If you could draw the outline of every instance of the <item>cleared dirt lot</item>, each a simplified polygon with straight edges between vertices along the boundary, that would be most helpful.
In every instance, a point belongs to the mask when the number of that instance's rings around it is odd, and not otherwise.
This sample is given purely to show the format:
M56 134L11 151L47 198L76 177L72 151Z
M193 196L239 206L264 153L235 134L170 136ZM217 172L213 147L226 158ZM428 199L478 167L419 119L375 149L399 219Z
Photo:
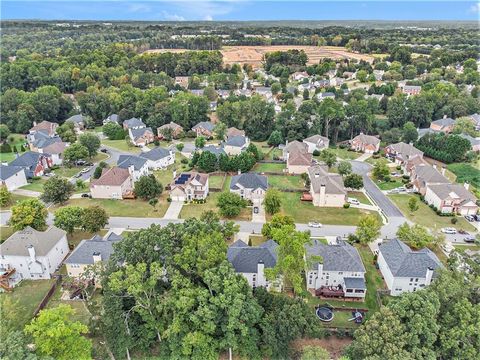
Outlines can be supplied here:
M351 59L364 60L369 62L373 62L373 56L362 54L358 54L347 51L344 47L335 47L327 46L323 47L311 46L279 45L275 45L273 46L224 46L221 51L223 58L224 64L245 63L250 64L255 67L260 67L264 56L267 52L282 51L286 51L291 49L304 50L308 57L308 64L317 64L319 60L324 58L341 59ZM146 53L152 53L171 52L176 53L190 51L185 49L155 49L151 50L147 50Z

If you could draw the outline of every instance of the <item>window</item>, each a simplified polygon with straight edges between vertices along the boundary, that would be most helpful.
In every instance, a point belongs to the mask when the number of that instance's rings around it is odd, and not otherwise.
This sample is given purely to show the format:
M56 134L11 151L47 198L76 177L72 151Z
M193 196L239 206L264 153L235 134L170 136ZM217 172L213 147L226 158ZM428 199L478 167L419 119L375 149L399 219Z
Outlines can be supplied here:
M312 280L310 278L309 283L309 285L312 285Z
M342 272L338 272L339 275L342 275L344 273Z
M419 279L417 278L416 277L415 282L418 282Z
M352 293L353 291L353 289L346 289L347 294L348 293Z
M414 279L412 278L410 278L410 282L413 282Z
M355 289L355 293L364 293L364 290L362 289Z

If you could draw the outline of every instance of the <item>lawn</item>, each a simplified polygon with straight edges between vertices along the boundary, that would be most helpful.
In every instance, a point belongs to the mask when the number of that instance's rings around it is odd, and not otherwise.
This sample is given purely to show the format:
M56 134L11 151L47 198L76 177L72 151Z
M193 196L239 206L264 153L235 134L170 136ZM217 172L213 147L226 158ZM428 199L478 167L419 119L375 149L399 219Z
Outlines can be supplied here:
M375 266L374 255L370 249L367 245L355 245L361 257L366 270L365 279L367 287L367 292L365 300L366 306L373 312L378 310L378 305L376 299L376 293L377 289L381 289L386 288L380 273ZM368 315L371 316L371 313Z
M346 160L354 160L361 156L362 154L363 153L352 151L347 150L349 149L343 148L332 148L328 149L330 150L336 154L338 158L340 158Z
M75 175L80 171L82 170L82 167L67 167L63 166L59 168L54 170L53 169L53 173L58 176L66 178L71 178Z
M264 236L262 235L250 235L249 238L249 240L251 244L251 246L258 246L266 241L268 239Z
M268 182L269 186L282 190L283 189L305 189L304 181L301 177L297 175L293 176L287 175L282 175L276 176L271 174L268 178Z
M220 192L210 192L207 198L206 203L202 204L184 204L180 214L180 218L186 219L187 218L194 217L199 218L203 212L212 210L213 211L218 211L217 202ZM239 216L234 219L236 220L251 221L251 214L252 210L250 206L242 210Z
M32 199L32 197L25 196L11 193L11 198L12 200L10 205L3 207L1 207L1 210L6 210L11 208L11 206L12 206L23 200Z
M70 246L75 247L83 240L90 239L96 234L103 236L107 233L107 230L101 230L97 233L91 233L79 230L78 231L74 231L73 234L68 234L67 237L68 242Z
M29 184L22 187L20 188L23 189L32 191L43 192L43 187L45 183L47 180L43 178L39 178L41 179L31 180L29 183Z
M13 228L11 227L5 226L1 226L0 229L0 243L2 243L7 239L15 232Z
M365 194L363 192L357 191L350 191L347 196L350 198L354 198L358 200L361 204L372 205L372 204Z
M49 280L24 280L14 288L13 292L0 294L0 300L3 301L8 298L16 305L16 312L14 316L16 318L15 325L18 330L22 330L25 325L33 318L33 313L54 282L54 278Z
M282 193L282 212L283 214L292 216L297 223L307 223L310 221L317 221L323 224L338 225L347 225L356 226L362 215L369 214L377 214L379 220L381 220L377 213L361 209L351 207L347 209L343 208L336 208L316 207L310 202L300 201L300 193L286 193ZM345 234L337 234L341 236Z
M153 173L157 179L164 187L169 184L173 181L173 170L175 169L177 170L177 174L182 171L186 171L188 169L188 165L187 164L183 164L181 163L182 159L185 159L185 157L179 153L176 153L175 158L175 163L172 165L168 166L166 170L161 170L153 171Z
M225 177L226 176L218 175L212 175L214 176L209 176L209 186L210 188L221 189L223 188L223 184Z
M92 315L87 309L85 301L79 300L61 300L62 290L62 286L57 286L56 290L50 299L46 308L49 309L54 308L62 304L70 306L74 309L74 313L71 318L72 321L79 321L84 324L88 326L90 322Z
M282 151L276 147L275 147L266 155L265 159L272 160L281 158L282 154Z
M13 147L16 146L16 147L19 152L19 154L22 154L20 148L22 144L25 144L26 140L25 141L25 136L22 134L10 134L8 137L8 142L12 148L12 152L8 153L0 153L0 162L9 162L15 159L17 155L13 151ZM25 146L25 149L28 150L28 146Z
M286 167L284 163L257 163L253 170L260 173L265 172L273 172L282 173L283 175L283 171Z
M116 149L125 152L138 153L139 149L139 148L128 144L125 139L121 140L116 140L102 139L102 144Z
M255 145L260 151L261 152L265 155L269 153L272 148L272 147L269 146L266 141L262 142L256 142L252 141L251 143Z
M438 231L443 227L454 227L458 229L464 229L468 231L475 231L474 227L470 224L462 217L457 217L458 221L456 224L452 224L451 221L452 217L437 215L428 205L421 201L419 195L407 194L397 194L393 195L389 195L389 197L398 207L405 216L410 220L418 224ZM408 202L411 197L416 197L418 200L419 209L412 214L411 213L408 207Z
M480 188L480 170L474 168L471 164L463 163L457 163L453 164L449 164L446 168L456 175L456 182L461 183L467 182L477 188Z
M106 160L109 156L108 154L100 152L98 152L94 157L89 160L94 163L95 163Z
M400 180L396 180L387 182L383 181L379 181L374 178L371 178L380 189L381 190L390 190L406 185Z

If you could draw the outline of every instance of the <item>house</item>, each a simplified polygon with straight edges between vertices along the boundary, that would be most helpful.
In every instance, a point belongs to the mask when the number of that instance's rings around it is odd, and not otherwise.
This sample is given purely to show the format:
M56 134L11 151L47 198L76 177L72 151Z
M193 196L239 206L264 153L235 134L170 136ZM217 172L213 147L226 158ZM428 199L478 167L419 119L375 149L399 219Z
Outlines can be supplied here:
M59 142L55 142L38 150L39 153L48 154L51 156L53 166L54 165L62 165L63 161L63 156L64 152L68 145L67 143L61 141Z
M273 97L272 92L270 87L264 87L260 86L255 88L255 93L263 97L268 98L266 99Z
M52 167L53 163L51 155L47 154L38 153L38 152L27 151L9 163L10 166L18 166L24 168L26 173L27 179L38 176L42 176L45 172L47 170Z
M397 296L403 293L416 291L430 285L438 270L443 267L435 254L430 250L426 248L416 251L411 250L406 244L396 238L379 244L379 249L377 262L379 269L392 296Z
M64 121L67 122L71 122L73 123L75 132L79 133L79 132L83 131L86 127L86 119L83 115L79 114L72 116L66 120Z
M316 165L308 168L308 173L310 181L310 194L312 197L312 202L314 206L323 207L341 207L347 202L347 192L344 186L342 175L336 174L328 173L328 167L324 165Z
M384 70L373 70L373 74L375 78L376 81L381 81L383 78L383 76L385 72Z
M441 174L436 168L429 165L418 165L413 168L411 174L411 182L413 186L414 191L418 192L423 196L425 196L427 187L428 185L439 184L449 184L450 182L444 175L445 171L444 167Z
M231 91L229 90L225 90L219 89L217 90L216 91L218 96L223 99L227 99L230 95Z
M239 174L232 177L230 185L230 192L235 193L242 197L244 199L252 201L252 203L257 204L261 204L265 196L265 194L268 188L268 180L266 176L261 175L254 173L242 173L244 174Z
M91 194L92 198L113 199L121 199L125 196L127 196L133 192L133 178L130 172L131 169L126 169L118 167L114 167L107 169L103 169L102 176L98 179L92 179L90 185Z
M408 85L404 85L402 88L402 92L403 94L412 95L418 95L421 91L421 86Z
M356 151L360 151L366 153L374 153L378 151L380 146L380 141L377 137L361 133L355 137L351 140L351 149L355 150Z
M103 125L108 124L106 123L111 123L120 124L120 119L119 115L115 114L112 114L107 117L107 118L103 120Z
M135 129L146 128L146 126L141 119L136 118L133 118L123 121L123 128L126 130Z
M305 72L296 72L292 74L292 79L295 81L302 81L302 80L307 78L308 80L309 76L308 73L304 71Z
M252 288L263 287L269 290L273 289L281 292L282 286L281 278L271 281L267 280L265 273L265 269L270 269L276 266L277 260L277 249L278 245L274 240L269 240L255 247L252 247L248 245L241 240L237 240L227 249L227 259L232 265L236 273L240 274L245 277L248 283Z
M192 129L195 132L197 136L203 136L208 138L213 136L215 124L209 121L204 121L206 122L201 122L195 125Z
M334 77L330 79L330 85L333 86L340 86L344 83L344 79L340 77Z
M313 84L315 88L324 88L330 86L330 80L328 79L322 79L315 81Z
M431 166L422 158L424 157L415 156L413 157L408 159L403 165L403 170L406 175L411 176L415 167L418 166L425 166L423 165Z
M459 136L469 141L472 147L472 150L478 152L480 151L480 138L475 138L467 134L462 134L459 134Z
M470 118L474 125L476 130L479 131L480 129L480 115L476 113L475 114L468 116Z
M440 131L445 133L449 133L452 132L455 124L455 120L451 118L444 116L443 118L438 120L432 121L429 128L435 131Z
M66 232L56 227L52 226L45 231L38 231L30 227L24 229L16 232L0 245L0 269L4 270L15 269L15 272L11 280L16 283L24 279L32 280L45 279L50 279L53 273L57 271L69 251Z
M318 240L313 240L311 244L305 246L306 258L312 263L306 271L306 277L307 289L314 290L317 295L324 296L359 298L365 298L367 290L365 280L365 275L366 271L357 249L344 240L338 239L336 244L326 244Z
M230 137L225 141L224 146L224 150L226 154L231 155L238 155L248 147L250 142L248 137L246 137L241 135L237 135L235 136Z
M146 128L132 128L128 130L129 132L129 136L133 144L136 146L142 147L154 142L155 138L155 136L151 128L150 127Z
M4 186L10 191L14 190L28 184L25 172L25 168L20 166L10 166L0 165L0 186Z
M286 162L287 166L287 172L291 174L300 174L307 173L308 169L312 164L312 155L308 151L308 147L305 143L301 142L295 140L289 143L287 143L283 150L283 158Z
M392 144L385 147L385 152L386 156L393 160L397 164L402 165L406 163L410 159L414 157L418 157L423 158L423 152L414 147L413 145L402 142Z
M191 92L190 93L196 96L203 96L204 94L204 89L193 89L189 91Z
M200 150L203 152L207 151L208 152L212 153L216 156L218 157L223 154L223 155L227 155L227 154L224 149L223 145L220 145L216 146L212 144L210 145L205 146Z
M191 201L195 199L204 199L208 196L209 190L209 178L208 174L193 172L183 173L175 177L174 181L170 185L170 196L173 201Z
M230 127L229 129L228 127L226 134L227 138L229 138L235 136L245 136L245 132L244 130L240 130L234 127Z
M442 213L457 213L461 215L473 215L477 213L478 207L476 203L477 199L472 193L468 191L469 184L466 182L464 186L457 184L427 184L424 198L427 204L432 205Z
M62 142L61 138L58 135L50 136L44 130L40 130L40 131L28 136L29 147L31 151L39 152L44 148L50 145L55 143Z
M321 151L329 147L329 139L326 137L319 135L313 135L303 140L303 144L304 142L307 146L309 148L307 149L308 153L312 153L316 150Z
M252 95L252 91L249 89L238 89L234 91L234 92L236 96L240 96L251 97Z
M169 122L171 123L167 124L161 126L157 128L157 135L159 140L163 140L165 138L164 136L167 132L171 132L171 138L176 139L181 135L183 131L183 127L182 127L174 122Z
M335 94L332 92L321 92L316 95L318 100L321 101L322 101L327 98L335 99Z
M157 147L149 151L141 153L139 156L147 160L147 165L148 169L156 170L160 169L164 169L171 165L175 164L175 153L171 150L159 147Z
M356 79L356 72L352 72L346 71L344 72L343 72L342 76L343 78L348 80L352 79Z
M187 89L188 87L189 81L189 77L187 76L176 76L174 82L175 80L175 85L177 85L183 88Z
M213 112L217 110L217 108L218 102L216 101L211 101L209 104L209 108L211 112Z
M34 126L29 130L29 134L33 135L35 133L39 131L42 131L51 137L55 135L58 124L56 123L51 122L47 121L43 121L39 123L34 122Z
M144 157L133 155L120 155L117 162L117 166L120 168L129 170L134 182L136 182L141 176L145 176L149 175L148 160Z
M112 232L104 237L97 235L94 236L90 239L81 241L72 252L65 261L66 268L68 276L75 278L80 278L87 268L99 263L107 263L114 250L113 248L113 244L123 239L123 237Z

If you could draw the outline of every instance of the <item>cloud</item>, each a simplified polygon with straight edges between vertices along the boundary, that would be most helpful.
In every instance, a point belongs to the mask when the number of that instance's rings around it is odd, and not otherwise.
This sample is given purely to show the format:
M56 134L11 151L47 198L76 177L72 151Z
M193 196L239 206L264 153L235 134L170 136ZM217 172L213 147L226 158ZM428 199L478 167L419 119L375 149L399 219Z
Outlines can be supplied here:
M204 18L205 21L213 21L213 16L210 15L206 15Z
M162 11L162 15L165 20L170 21L185 21L185 19L184 17L177 14L172 14L166 11Z
M129 5L128 10L129 12L136 13L145 12L149 12L151 11L151 7L149 5L141 3L133 3Z
M188 0L172 0L166 2L172 10L171 13L181 14L182 17L191 20L197 20L212 21L219 16L227 15L237 10L239 6L244 6L247 2L246 0Z
M468 12L471 13L480 13L480 3L477 3L475 4L470 7Z

